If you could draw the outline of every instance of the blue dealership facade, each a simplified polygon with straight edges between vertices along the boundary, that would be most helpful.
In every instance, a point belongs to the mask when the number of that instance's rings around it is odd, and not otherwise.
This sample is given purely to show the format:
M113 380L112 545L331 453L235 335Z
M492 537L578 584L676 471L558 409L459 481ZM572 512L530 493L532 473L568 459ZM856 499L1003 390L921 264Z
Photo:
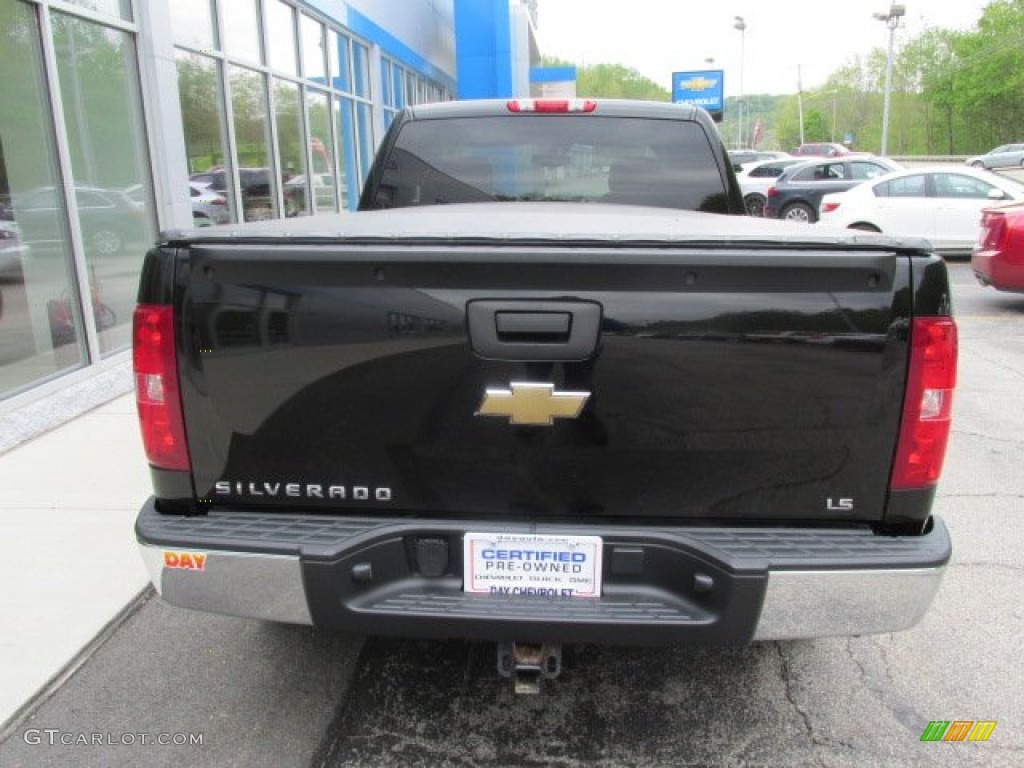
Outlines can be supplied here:
M534 0L0 0L0 339L0 417L44 395L105 373L126 381L132 312L143 254L160 230L196 226L218 226L259 219L320 215L353 209L376 147L396 114L407 105L448 99L529 96L531 69L539 64Z

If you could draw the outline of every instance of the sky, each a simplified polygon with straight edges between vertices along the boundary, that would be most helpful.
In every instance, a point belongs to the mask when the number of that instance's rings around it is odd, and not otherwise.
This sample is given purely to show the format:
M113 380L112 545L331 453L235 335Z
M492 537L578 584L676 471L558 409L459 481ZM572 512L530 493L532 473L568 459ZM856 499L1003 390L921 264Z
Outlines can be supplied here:
M723 69L726 97L739 95L741 67L744 94L797 93L799 76L804 91L822 86L830 74L857 56L865 57L875 48L888 49L889 29L871 14L889 12L890 0L539 0L537 33L541 52L580 65L622 63L671 91L671 72L710 69ZM905 0L906 15L896 33L895 44L911 39L928 27L967 30L974 28L989 0ZM734 30L735 16L742 16L747 27L743 33Z

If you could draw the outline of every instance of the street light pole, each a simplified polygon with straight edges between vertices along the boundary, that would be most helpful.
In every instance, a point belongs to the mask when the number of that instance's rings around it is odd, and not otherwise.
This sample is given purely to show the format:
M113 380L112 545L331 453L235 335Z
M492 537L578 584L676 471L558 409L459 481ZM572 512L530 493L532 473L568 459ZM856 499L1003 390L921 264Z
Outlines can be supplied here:
M803 108L802 83L801 74L801 67L798 63L797 68L798 104L799 136L801 145L805 144L805 134Z
M893 65L894 36L900 20L905 14L905 5L892 3L888 14L878 13L873 14L874 19L885 22L889 30L889 37L884 97L882 135L881 142L881 155L885 156L887 153L891 90L892 71Z
M835 143L836 126L837 120L836 121L837 109L837 91L834 89L828 92L832 95L832 127L830 137L830 142Z
M739 31L741 36L740 79L738 109L737 144L737 148L743 148L744 130L744 75L745 53L745 34L746 24L743 16L735 16L734 20L733 28Z

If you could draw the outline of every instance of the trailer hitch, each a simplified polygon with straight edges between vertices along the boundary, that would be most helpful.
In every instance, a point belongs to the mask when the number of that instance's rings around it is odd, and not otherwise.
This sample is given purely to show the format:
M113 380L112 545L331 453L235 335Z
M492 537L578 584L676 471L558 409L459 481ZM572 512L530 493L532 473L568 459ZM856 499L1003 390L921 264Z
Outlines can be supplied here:
M501 675L512 679L514 693L519 694L539 694L542 679L556 679L561 671L561 644L549 643L528 643L511 641L499 643L497 649L497 667Z

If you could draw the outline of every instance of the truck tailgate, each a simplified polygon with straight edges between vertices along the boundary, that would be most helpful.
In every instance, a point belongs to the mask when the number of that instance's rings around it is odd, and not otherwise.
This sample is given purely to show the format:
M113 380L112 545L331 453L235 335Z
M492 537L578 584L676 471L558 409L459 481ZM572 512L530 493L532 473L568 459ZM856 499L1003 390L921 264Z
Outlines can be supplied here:
M909 294L909 260L887 249L665 244L642 246L462 242L403 245L308 242L269 247L252 241L193 243L183 277L181 385L196 496L213 505L301 512L342 510L428 516L520 519L617 518L872 521L882 517L906 376ZM561 413L560 397L587 396L574 413Z

